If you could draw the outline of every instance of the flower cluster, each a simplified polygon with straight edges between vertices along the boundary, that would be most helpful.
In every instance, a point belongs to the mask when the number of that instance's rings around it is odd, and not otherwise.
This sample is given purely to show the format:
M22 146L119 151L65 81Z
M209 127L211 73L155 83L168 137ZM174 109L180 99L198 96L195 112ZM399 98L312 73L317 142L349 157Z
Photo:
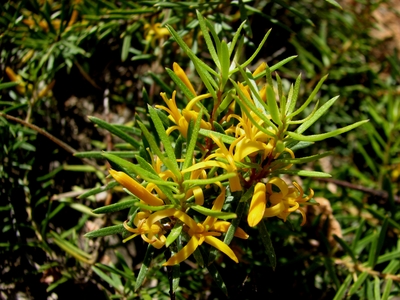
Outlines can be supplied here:
M241 216L247 216L247 224L241 226L257 227L263 237L266 229L263 220L276 217L286 222L292 213L298 211L301 215L301 225L305 224L306 216L302 206L315 204L312 198L314 193L311 188L305 196L303 189L297 182L287 183L291 175L306 176L331 176L327 173L292 169L293 165L313 161L330 154L324 153L306 157L295 157L295 150L312 144L317 141L340 134L361 125L363 121L326 133L308 136L301 134L309 127L336 101L337 96L320 107L318 101L309 115L300 120L294 120L311 102L327 77L322 78L308 99L300 106L296 107L300 86L300 76L285 95L279 74L274 81L270 72L294 58L287 59L278 66L269 68L264 62L252 73L246 68L261 48L269 33L264 38L254 55L242 65L231 59L235 45L240 36L241 25L231 43L222 42L203 17L198 13L200 27L216 69L210 67L197 57L173 28L167 25L168 31L191 60L207 91L200 94L201 86L196 91L186 73L178 63L173 63L173 70L167 68L167 72L188 101L180 107L182 100L175 90L171 95L160 93L165 105L148 106L151 128L137 119L137 123L142 135L143 143L130 142L141 146L135 164L108 153L104 155L118 171L110 169L110 175L134 197L135 212L122 227L131 234L125 241L140 235L143 240L158 249L169 248L165 267L179 264L193 254L197 260L201 252L197 250L204 242L220 251L237 263L238 258L229 244L234 236L244 239L250 237L239 225ZM154 34L165 34L155 23ZM209 260L215 258L215 254L209 254ZM273 246L264 241L267 249ZM298 126L293 132L288 128ZM236 81L240 74L243 81ZM119 134L123 139L127 135Z

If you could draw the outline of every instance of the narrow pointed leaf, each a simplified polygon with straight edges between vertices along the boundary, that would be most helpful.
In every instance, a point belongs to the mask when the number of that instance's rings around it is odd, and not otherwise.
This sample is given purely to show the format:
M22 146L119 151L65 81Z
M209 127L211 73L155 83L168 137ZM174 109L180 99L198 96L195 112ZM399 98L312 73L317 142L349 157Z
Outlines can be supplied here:
M206 42L207 47L212 58L216 66L220 69L221 69L221 64L216 51L213 43L209 34L207 26L205 22L204 18L199 11L196 10L197 17L199 21L200 27L203 34L203 36Z
M275 269L276 265L276 256L272 242L266 226L264 220L262 220L258 225L259 233L260 233L259 237L261 241L265 248L268 258L273 269Z
M155 248L151 245L149 244L143 261L138 275L137 278L137 280L135 284L135 291L137 291L140 287L144 281L146 277L148 270L150 267L151 263L155 250Z
M296 133L302 134L300 133L302 133L318 120L336 101L339 97L340 96L337 96L331 99L317 110L311 118L307 120L300 126L296 129Z
M214 217L220 219L226 220L229 219L233 219L237 217L238 216L234 213L230 212L225 212L217 211L198 205L191 205L190 208L204 215Z
M140 147L140 143L136 140L127 134L123 131L112 125L100 119L90 116L92 117L88 117L91 121L102 128L106 129L107 130L111 133L119 137L134 147L138 149Z
M292 137L294 139L301 141L307 141L312 142L319 141L332 137L336 136L351 130L369 121L370 120L363 120L339 129L334 130L326 133L307 136L292 132L286 132L288 136Z
M125 229L124 230L123 224L118 224L120 225L116 225L103 228L89 232L84 235L87 238L94 238L101 237L105 236L118 234L122 233Z

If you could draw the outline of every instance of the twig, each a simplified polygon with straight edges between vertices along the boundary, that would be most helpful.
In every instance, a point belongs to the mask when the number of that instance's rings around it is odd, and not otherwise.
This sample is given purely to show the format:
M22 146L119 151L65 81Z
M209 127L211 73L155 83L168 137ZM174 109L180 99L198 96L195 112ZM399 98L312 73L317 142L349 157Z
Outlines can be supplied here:
M4 117L7 119L21 124L32 129L46 137L69 153L74 154L78 152L78 151L46 131L35 125L25 121L19 118L14 117L10 115L2 113L0 113L0 116ZM94 162L85 158L81 158L85 163L92 166L98 170L100 170L100 167Z
M345 181L329 178L317 178L318 181L322 181L331 183L345 187L355 190L361 191L386 200L388 199L389 195L387 191L373 189L360 185L353 184ZM393 195L394 201L396 202L400 202L400 197L396 195Z
M350 272L354 272L356 270L360 272L366 272L370 275L375 276L377 276L383 279L387 279L391 278L393 280L397 282L400 282L400 276L395 274L386 273L382 273L378 271L374 270L369 267L366 267L361 264L355 264L349 260L337 258L336 260L335 258L335 263L340 265L344 265L347 267Z

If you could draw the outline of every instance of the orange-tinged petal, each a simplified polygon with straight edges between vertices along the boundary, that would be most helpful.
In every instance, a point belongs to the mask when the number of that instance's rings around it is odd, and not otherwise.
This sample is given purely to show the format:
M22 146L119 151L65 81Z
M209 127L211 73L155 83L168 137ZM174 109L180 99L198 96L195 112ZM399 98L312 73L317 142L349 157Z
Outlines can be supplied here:
M173 70L175 74L176 74L195 96L197 95L192 85L183 69L180 67L178 63L174 62L173 65Z
M247 218L249 226L253 227L257 225L262 219L264 217L264 213L266 209L266 188L264 183L260 182L256 184L253 195L249 210L248 218Z
M118 182L136 196L140 199L147 203L148 205L159 206L164 205L164 202L160 199L152 194L138 182L123 172L119 172L112 169L110 169L109 172L116 181Z
M205 237L204 241L217 249L224 253L237 263L238 263L238 260L232 249L226 244L220 240L212 236L205 236Z
M164 262L163 266L170 266L178 264L183 261L185 260L195 251L199 244L199 240L196 236L192 236L188 243L177 253L173 256L165 263Z

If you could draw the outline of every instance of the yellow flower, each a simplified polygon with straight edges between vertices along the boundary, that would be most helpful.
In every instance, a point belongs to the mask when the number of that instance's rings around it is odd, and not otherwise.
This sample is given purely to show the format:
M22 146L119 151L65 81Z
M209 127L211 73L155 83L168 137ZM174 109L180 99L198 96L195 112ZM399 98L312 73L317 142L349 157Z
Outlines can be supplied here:
M164 205L164 201L160 199L151 193L144 187L139 183L129 176L123 172L119 172L112 169L110 169L109 172L115 180L137 197L144 202L149 205L158 206Z
M232 118L236 118L239 122L235 127L234 132L236 137L243 137L243 139L236 145L234 157L235 161L241 161L247 156L251 156L256 154L260 152L262 153L262 161L272 152L275 145L275 140L270 136L259 130L250 120L244 113L241 117L235 114L231 114L228 118L228 122ZM263 121L251 112L252 117L256 120L259 125L263 125ZM230 131L233 131L231 128Z
M173 216L180 220L189 227L188 233L191 237L188 243L177 253L168 260L163 266L169 266L177 264L185 260L196 250L198 246L205 242L223 252L236 262L238 262L238 260L232 249L226 244L215 237L220 236L222 232L226 232L231 224L225 221L217 221L217 218L208 216L203 223L198 223L185 213L181 211L176 211ZM212 210L220 211L223 205L225 198L225 187L214 203ZM249 237L242 229L238 228L235 233L235 236L245 239Z
M253 195L249 210L248 218L248 222L249 226L253 227L257 225L261 220L264 216L264 214L266 207L266 188L264 183L258 182L255 187Z
M195 170L215 167L219 167L227 170L227 172L233 172L237 175L229 179L229 182L232 193L233 192L242 190L242 188L239 175L238 174L233 153L233 150L238 143L240 142L241 138L236 139L230 146L229 151L226 147L223 142L221 142L219 138L210 133L210 138L218 145L219 149L215 153L210 155L202 162L195 164L181 172L184 173L191 172ZM214 158L218 158L227 159L227 164L226 162L210 160Z
M149 24L145 24L144 29L145 29L144 33L146 41L150 42L153 48L155 47L155 41L163 38L168 36L170 34L169 33L168 29L164 28L161 27L161 23L153 23Z
M313 197L314 193L312 189L310 189L310 193L308 197L303 197L304 195L303 189L295 182L293 182L293 187L289 187L284 180L274 176L266 185L263 183L257 183L255 189L250 206L248 218L248 222L251 227L255 226L260 222L263 217L277 217L282 219L285 221L291 212L299 210L303 218L301 226L305 224L306 220L306 216L304 211L300 206L300 204L304 204ZM274 185L279 188L280 192L273 191L272 186ZM267 204L268 199L268 207L264 206Z
M19 94L24 95L26 91L26 82L24 82L21 76L16 74L10 67L6 67L6 73L10 80L14 82L20 82L19 85L16 86L16 89Z
M159 222L155 222L154 224L148 225L147 220L150 214L149 212L138 212L133 222L136 228L131 228L133 227L128 226L126 220L123 224L124 228L128 231L134 233L134 234L123 241L125 242L141 234L142 239L153 246L158 249L162 248L165 244L166 238L164 235L163 225Z
M178 63L174 62L173 64L173 68L174 72L182 81L186 86L193 94L193 95L197 96L197 94L194 89L186 74L182 68L180 67Z
M183 137L187 138L187 132L190 120L196 120L198 116L198 112L194 111L194 105L199 101L211 97L211 94L205 94L197 96L190 101L187 105L185 109L183 109L181 113L177 107L175 96L176 96L176 91L174 91L171 99L167 99L166 93L159 93L168 107L157 105L154 107L164 110L169 114L168 118L176 124L176 125L169 127L166 131L168 135L175 130L179 130ZM201 120L200 127L204 129L211 129L211 123Z

